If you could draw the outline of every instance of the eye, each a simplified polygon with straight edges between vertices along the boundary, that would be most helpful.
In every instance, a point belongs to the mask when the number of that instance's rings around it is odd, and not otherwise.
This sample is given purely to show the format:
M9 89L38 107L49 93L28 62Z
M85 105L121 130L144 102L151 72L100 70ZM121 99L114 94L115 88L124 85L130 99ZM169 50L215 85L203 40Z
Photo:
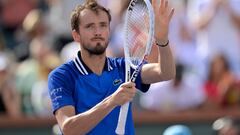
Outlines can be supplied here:
M90 30L94 29L96 27L92 24L88 24L88 26L87 24L85 28L89 29Z
M104 22L102 22L101 24L100 22L100 27L104 28L108 27L108 24Z
M101 27L107 27L107 24L101 24Z

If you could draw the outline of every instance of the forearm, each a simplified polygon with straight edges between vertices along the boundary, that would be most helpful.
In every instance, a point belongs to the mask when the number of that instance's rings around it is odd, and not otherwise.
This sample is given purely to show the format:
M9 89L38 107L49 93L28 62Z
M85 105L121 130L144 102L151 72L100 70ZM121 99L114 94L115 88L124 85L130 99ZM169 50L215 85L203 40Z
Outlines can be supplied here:
M155 83L161 81L169 80L174 78L175 76L175 64L173 56L170 48L168 44L168 34L170 21L174 13L174 9L168 6L168 1L162 0L161 0L160 5L159 7L157 3L157 0L153 0L152 2L154 10L155 16L155 31L154 33L155 43L156 50L153 50L154 54L150 55L153 60L149 62L153 62L154 63L145 64L142 68L141 76L142 78L142 82L146 84ZM154 57L156 53L158 53L157 57ZM158 57L157 61L155 61L155 58L156 58Z
M175 68L175 62L170 48L168 44L167 46L163 47L157 47L159 52L158 58L157 62L146 64L142 67L142 71L141 74L142 78L142 82L145 84L149 84L158 82L162 81L166 81L174 78L176 73ZM155 46L157 46L156 44Z
M158 48L159 47L155 45L155 42L152 46L151 52L150 55L149 54L147 61L148 59L148 63L158 63L159 52Z
M208 10L206 11L201 12L198 18L195 22L196 26L197 29L200 30L206 28L209 24L213 18L216 13L215 14L216 10L214 6L210 6Z
M63 133L66 135L80 135L88 133L91 129L92 129L107 115L113 110L115 106L110 100L111 100L110 97L108 97L101 102L91 109L83 113L70 117L64 121L63 125L62 126Z
M160 67L160 72L163 79L161 80L169 80L174 78L176 73L175 68L175 61L171 50L169 45L168 45L164 47L158 47L159 49L159 58L158 63Z

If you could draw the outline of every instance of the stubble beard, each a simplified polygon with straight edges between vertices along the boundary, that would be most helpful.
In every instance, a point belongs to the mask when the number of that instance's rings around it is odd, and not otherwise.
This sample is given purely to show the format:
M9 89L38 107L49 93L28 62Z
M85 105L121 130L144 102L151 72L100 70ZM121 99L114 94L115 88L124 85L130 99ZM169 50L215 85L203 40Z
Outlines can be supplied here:
M98 42L98 44L97 42L95 47L89 47L91 46L87 44L83 45L85 44L82 45L83 49L84 49L91 55L101 55L105 53L108 43L109 42L105 42L104 46L102 45L100 45L102 44Z

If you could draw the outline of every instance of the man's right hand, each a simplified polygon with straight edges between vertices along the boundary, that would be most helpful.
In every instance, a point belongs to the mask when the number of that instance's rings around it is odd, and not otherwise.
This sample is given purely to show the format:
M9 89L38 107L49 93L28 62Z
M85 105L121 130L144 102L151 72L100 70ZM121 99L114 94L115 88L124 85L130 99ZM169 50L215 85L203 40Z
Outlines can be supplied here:
M123 105L124 104L130 101L132 101L136 93L135 83L131 82L126 82L122 84L121 84L119 88L112 94L111 99L112 103L117 106Z

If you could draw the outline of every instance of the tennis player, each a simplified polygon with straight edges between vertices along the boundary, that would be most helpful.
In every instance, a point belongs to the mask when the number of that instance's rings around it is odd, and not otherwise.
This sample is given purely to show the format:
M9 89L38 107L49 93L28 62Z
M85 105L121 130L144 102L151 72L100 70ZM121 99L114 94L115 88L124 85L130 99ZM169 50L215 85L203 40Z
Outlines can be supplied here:
M167 1L163 0L161 2L161 6L156 6L156 0L153 0L153 4L155 11L155 18L156 22L155 31L155 36L159 51L159 58L158 63L145 64L137 78L135 83L129 82L124 83L125 81L125 63L124 58L110 58L106 56L106 49L108 45L109 39L111 15L107 9L100 5L96 1L92 0L76 7L72 12L71 19L72 35L75 41L80 43L80 50L75 59L64 64L52 71L49 75L48 83L49 91L52 103L53 111L61 130L64 135L80 135L84 134L93 135L111 135L115 134L115 130L117 125L120 108L120 106L127 102L131 101L134 97L137 89L143 92L147 91L151 83L168 80L174 78L175 74L175 69L174 60L168 42L168 27L174 11L168 7ZM131 108L129 111L126 123L125 133L128 135L134 135L134 127L132 117Z

